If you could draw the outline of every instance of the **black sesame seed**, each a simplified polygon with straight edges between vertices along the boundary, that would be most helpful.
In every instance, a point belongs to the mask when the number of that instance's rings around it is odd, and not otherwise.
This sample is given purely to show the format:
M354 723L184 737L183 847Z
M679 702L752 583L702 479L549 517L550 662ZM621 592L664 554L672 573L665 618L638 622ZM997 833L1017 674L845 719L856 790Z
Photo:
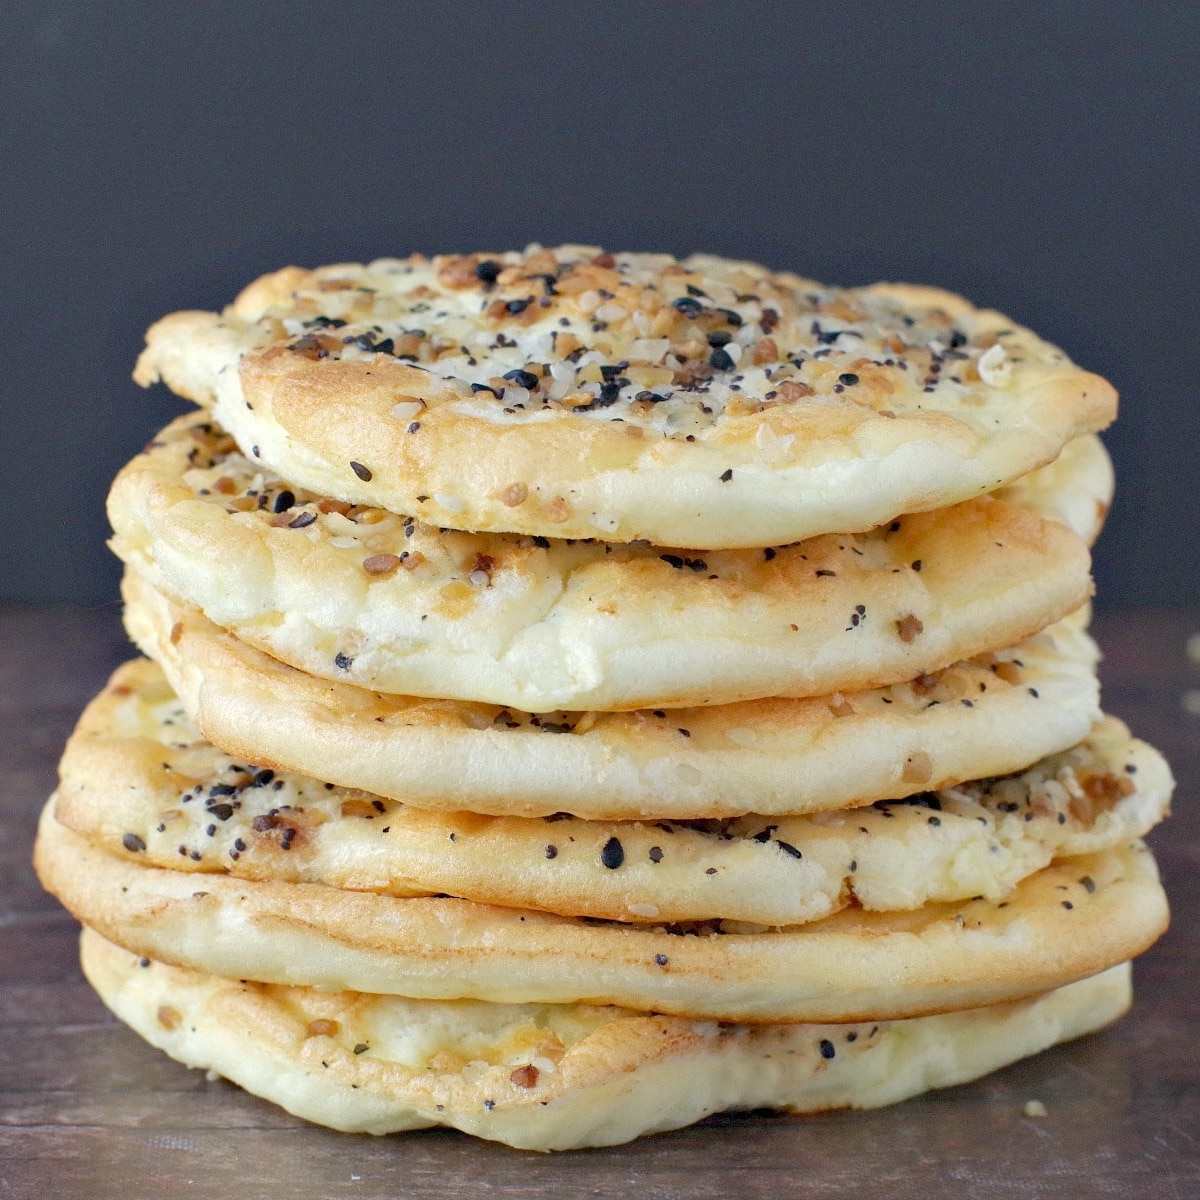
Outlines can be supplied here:
M365 482L369 482L373 477L372 471L359 462L350 461L350 467L359 479Z
M731 480L733 475L733 470L730 468L724 471L719 478L723 482L727 482Z
M672 567L676 569L682 569L684 565L684 559L679 556L671 554L664 554L659 556L661 560L667 563Z
M146 845L143 839L137 835L132 833L126 833L122 839L122 844L125 849L130 852L142 852L146 850Z
M852 386L859 383L859 377L856 373L847 372L839 375L839 382L846 386Z
M678 297L672 303L675 308L689 318L693 318L699 315L703 311L703 307L698 300L690 296Z
M1097 886L1094 880L1089 876L1084 876L1078 881L1090 895L1096 891Z
M494 388L488 385L480 383L470 383L472 393L489 392L496 398L500 398L500 393Z
M822 1059L830 1060L835 1057L836 1053L835 1047L831 1041L827 1039L822 1039L819 1044L819 1049Z
M528 297L507 302L506 307L507 312L511 315L518 315L524 312L533 301L533 297Z
M667 955L660 953L655 953L654 960L655 964L659 966L666 966L670 960Z
M777 556L777 551L773 548L768 547L764 549L764 557L766 561L771 561Z
M662 847L654 846L649 849L648 856L651 862L656 864L662 861L663 854Z
M713 349L713 351L709 358L709 363L714 369L722 371L732 371L736 365L733 359L725 349L721 348Z
M504 374L502 377L520 387L531 390L536 388L539 381L537 376L532 373L522 369L515 369Z
M285 489L278 494L272 507L272 511L277 514L289 510L295 503L295 496L293 492Z
M228 803L218 803L207 806L207 811L213 816L222 822L228 820L232 817L234 810L233 806Z
M341 670L349 670L353 662L353 658L339 651L335 656L335 666Z
M732 336L728 331L716 330L708 333L707 337L707 341L711 348L720 348L726 346L732 340Z
M259 787L264 787L271 783L275 777L275 771L271 769L263 769L255 774L253 780L254 786Z
M478 280L489 287L494 285L502 268L500 263L490 259L478 262L475 266L474 273Z
M611 837L604 846L601 855L601 861L603 866L611 870L618 869L623 864L625 856L623 846L617 837Z
M288 523L288 528L297 529L302 529L307 527L314 523L317 518L315 513L307 512L299 515L294 519Z
M802 853L793 845L787 842L777 839L775 843L780 849L790 856L798 859L802 859Z
M369 1048L369 1044L365 1043L358 1043L353 1047L353 1052L356 1056L365 1053Z
M545 857L548 859L553 859L557 857L558 851L556 846L552 844L548 844L545 848Z

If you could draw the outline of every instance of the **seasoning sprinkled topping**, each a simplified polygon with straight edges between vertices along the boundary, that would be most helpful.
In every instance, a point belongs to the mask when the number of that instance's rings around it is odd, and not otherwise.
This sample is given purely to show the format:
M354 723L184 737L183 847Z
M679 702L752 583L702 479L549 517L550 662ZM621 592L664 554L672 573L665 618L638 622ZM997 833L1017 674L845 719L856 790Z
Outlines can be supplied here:
M137 835L132 833L127 833L123 835L122 842L123 848L132 853L146 851L146 845L143 839Z
M526 370L520 369L515 369L504 373L503 378L523 388L532 390L538 386L539 377Z
M509 1079L515 1086L525 1089L531 1089L537 1086L539 1075L539 1069L531 1063L514 1069L510 1074Z
M493 260L487 259L477 263L474 268L474 274L479 281L488 286L495 284L502 268L500 264Z
M371 470L362 464L351 460L350 466L357 477L364 482L369 482L373 479L373 474Z
M383 553L366 558L363 563L363 567L366 573L373 576L385 576L394 573L401 564L401 558L395 554Z
M624 849L618 838L612 836L604 846L601 855L602 865L608 869L615 870L621 867L625 859Z

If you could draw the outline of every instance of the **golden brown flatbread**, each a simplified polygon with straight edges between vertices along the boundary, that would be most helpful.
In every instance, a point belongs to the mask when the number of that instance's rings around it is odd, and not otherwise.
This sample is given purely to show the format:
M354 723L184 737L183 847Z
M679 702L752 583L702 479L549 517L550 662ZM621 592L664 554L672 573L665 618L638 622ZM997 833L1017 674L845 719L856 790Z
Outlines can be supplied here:
M134 377L145 385L158 379L212 410L248 453L292 483L341 500L412 514L429 523L466 529L708 548L778 545L826 533L868 529L904 513L945 507L993 490L1055 458L1070 438L1105 427L1116 414L1112 387L1000 313L979 310L948 291L892 284L845 290L705 255L686 260L568 246L507 254L415 258L277 272L252 283L224 313L178 312L152 327Z

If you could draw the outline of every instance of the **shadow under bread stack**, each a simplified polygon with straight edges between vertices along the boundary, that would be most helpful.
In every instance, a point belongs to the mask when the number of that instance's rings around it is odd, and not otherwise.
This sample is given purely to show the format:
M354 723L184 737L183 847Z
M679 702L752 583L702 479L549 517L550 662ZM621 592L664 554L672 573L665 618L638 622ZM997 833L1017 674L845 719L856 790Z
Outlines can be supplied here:
M83 970L111 1010L153 1044L326 1126L379 1133L441 1124L534 1150L612 1144L731 1108L872 1107L973 1077L1114 1020L1130 1003L1128 963L1166 928L1167 905L1142 836L1166 815L1173 781L1161 756L1101 712L1088 622L1089 552L1112 494L1111 466L1095 434L1116 415L1112 387L1008 319L935 289L884 285L844 291L706 255L688 260L569 247L280 271L252 283L224 313L178 312L153 326L135 378L163 382L202 407L171 425L118 475L109 501L131 637L148 658L123 665L79 721L39 833L35 860L44 883L84 923Z

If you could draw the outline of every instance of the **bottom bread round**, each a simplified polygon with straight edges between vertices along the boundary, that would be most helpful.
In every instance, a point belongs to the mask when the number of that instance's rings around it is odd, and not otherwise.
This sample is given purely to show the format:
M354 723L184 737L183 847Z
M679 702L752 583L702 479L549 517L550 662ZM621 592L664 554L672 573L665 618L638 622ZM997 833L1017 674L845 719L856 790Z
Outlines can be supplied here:
M726 1025L587 1004L505 1004L482 1001L433 1001L232 980L139 957L85 928L81 945L83 972L109 1008L147 1041L190 1067L208 1068L304 1119L345 1131L379 1134L442 1125L525 1149L548 1151L617 1144L645 1134L683 1127L718 1110L772 1108L797 1112L884 1106L932 1089L966 1082L1048 1047L1099 1029L1124 1013L1132 1000L1128 962L1036 997L990 1007L915 1018L848 1024Z

